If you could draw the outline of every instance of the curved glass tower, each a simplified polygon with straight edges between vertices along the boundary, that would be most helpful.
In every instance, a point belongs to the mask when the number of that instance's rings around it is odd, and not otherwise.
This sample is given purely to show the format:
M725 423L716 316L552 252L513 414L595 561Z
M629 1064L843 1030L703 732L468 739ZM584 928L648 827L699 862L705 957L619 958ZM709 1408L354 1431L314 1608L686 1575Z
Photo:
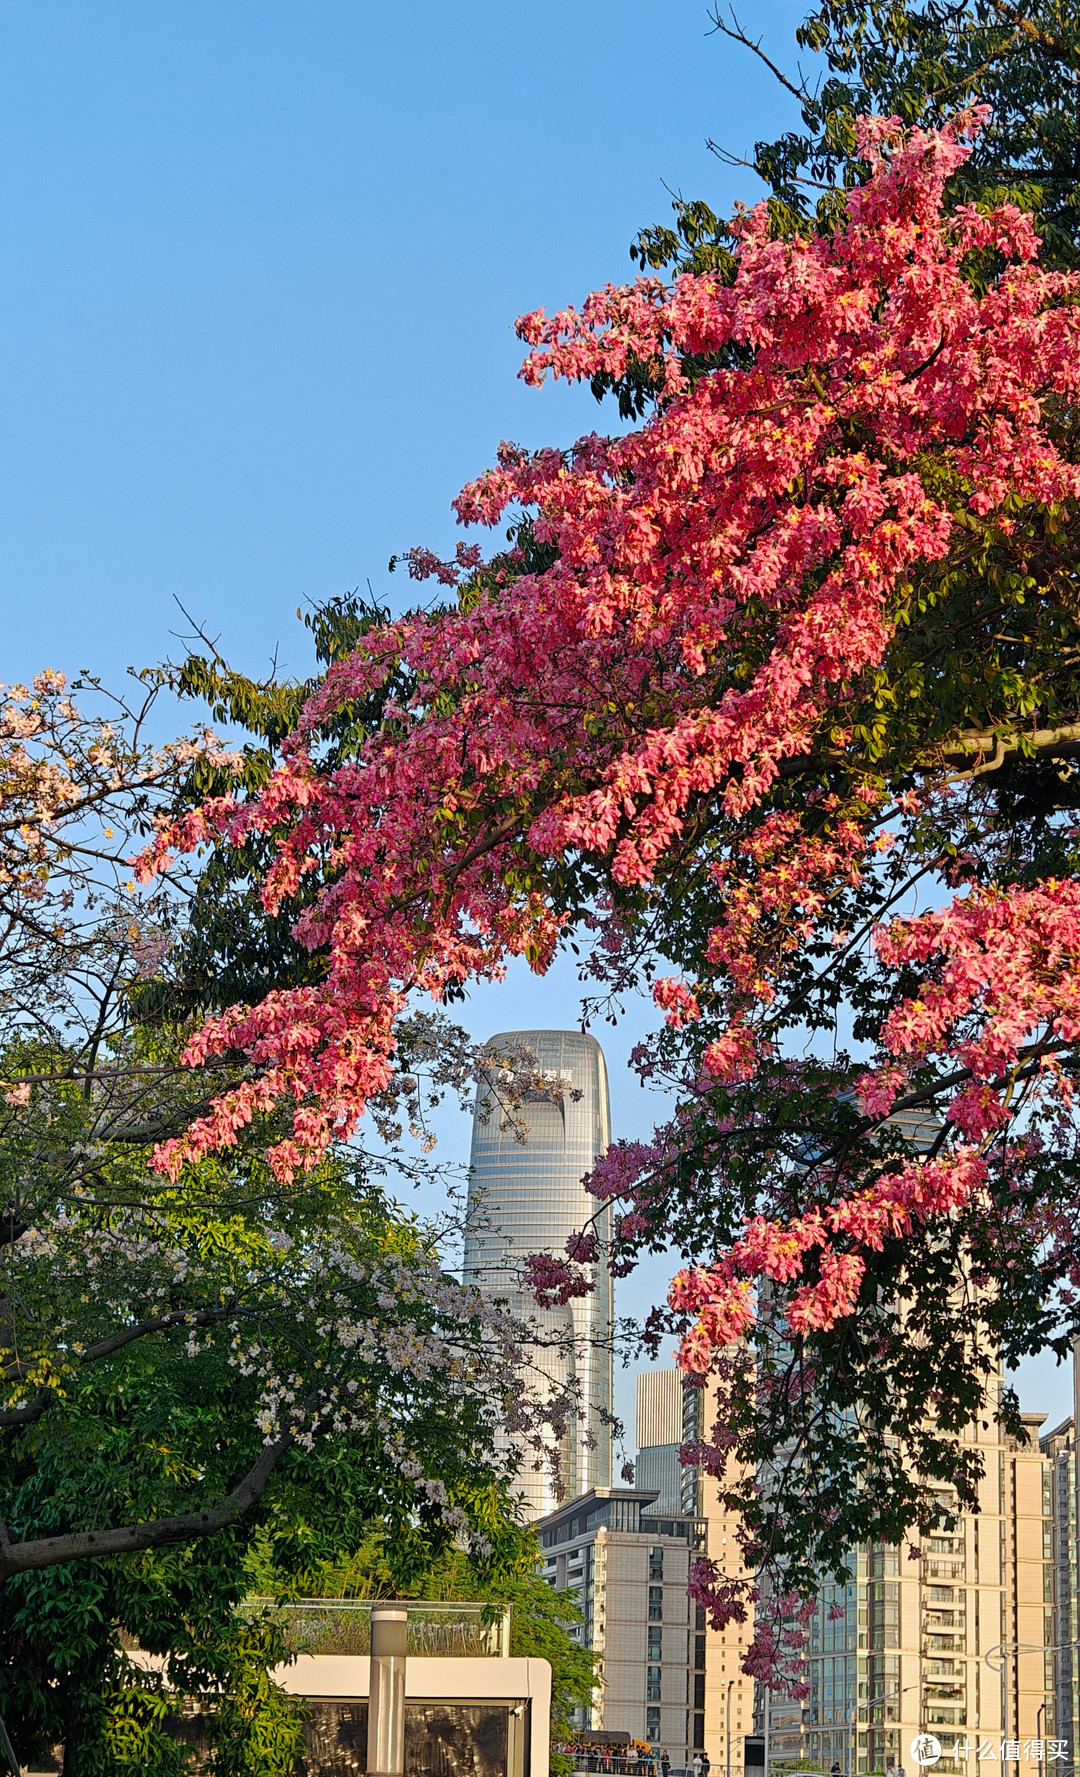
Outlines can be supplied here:
M594 1268L595 1291L561 1307L543 1311L521 1286L521 1268L528 1255L545 1250L564 1257L567 1238L589 1224L606 1246L611 1212L583 1189L581 1181L610 1143L610 1113L606 1066L600 1045L589 1035L572 1031L525 1030L502 1033L490 1040L494 1054L528 1053L533 1059L530 1084L510 1111L504 1110L490 1084L479 1087L474 1117L463 1277L487 1299L505 1298L512 1310L537 1325L538 1343L530 1354L534 1391L540 1400L568 1386L574 1403L563 1433L547 1440L558 1456L559 1479L565 1498L611 1483L612 1323L612 1282L604 1262ZM531 1515L543 1516L559 1505L555 1475L533 1467L534 1456L525 1454L518 1487Z

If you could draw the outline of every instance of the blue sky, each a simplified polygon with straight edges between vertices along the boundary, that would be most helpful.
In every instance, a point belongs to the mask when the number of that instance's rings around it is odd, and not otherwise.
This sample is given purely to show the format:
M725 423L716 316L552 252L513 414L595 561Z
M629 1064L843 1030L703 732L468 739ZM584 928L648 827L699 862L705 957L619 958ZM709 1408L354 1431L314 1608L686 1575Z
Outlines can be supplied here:
M627 246L637 228L668 213L667 184L722 206L756 193L752 179L726 172L704 146L708 133L740 151L791 116L768 74L709 30L704 0L553 0L541 11L496 0L386 7L355 0L124 0L3 0L0 4L0 210L5 248L0 276L0 564L8 679L46 662L117 671L168 652L177 596L248 666L306 659L293 615L299 602L371 581L378 595L406 595L385 573L390 554L420 540L444 548L455 536L449 500L491 457L500 438L565 441L599 421L587 395L530 392L514 379L521 353L510 327L519 311L581 298L593 284L630 274ZM753 2L754 24L783 53L802 4Z
M249 670L309 664L296 606L370 581L377 596L400 602L407 588L385 572L389 555L419 541L445 550L454 540L450 498L491 459L499 439L563 442L606 420L587 394L524 389L511 321L522 310L579 300L594 284L631 275L627 247L637 228L668 215L667 185L724 209L760 195L750 175L725 170L705 147L710 135L737 153L794 122L794 109L759 63L711 32L703 0L552 0L542 9L488 0L391 8L353 0L0 0L0 597L6 681L47 666L96 669L109 679L178 651L176 597ZM468 1016L477 1035L521 1024L575 1022L572 972L539 984L523 976L476 996ZM611 1060L616 1131L644 1134L658 1108L625 1074L632 1032L600 1033ZM803 0L747 0L743 21L789 67ZM1063 1385L1040 1376L1036 1405L1068 1411ZM461 1119L446 1141L461 1150L468 1136Z

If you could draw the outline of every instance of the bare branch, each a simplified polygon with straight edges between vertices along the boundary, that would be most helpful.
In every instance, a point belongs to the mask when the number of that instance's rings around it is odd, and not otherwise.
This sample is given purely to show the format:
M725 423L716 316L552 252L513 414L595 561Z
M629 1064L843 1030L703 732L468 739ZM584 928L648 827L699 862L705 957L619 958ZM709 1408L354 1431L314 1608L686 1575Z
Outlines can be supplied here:
M729 8L732 24L731 28L724 22L718 9L707 12L716 31L739 43L759 58L786 90L802 103L812 102L813 95L803 80L796 86L769 57L762 49L760 39L756 41L748 37L739 22L733 8Z

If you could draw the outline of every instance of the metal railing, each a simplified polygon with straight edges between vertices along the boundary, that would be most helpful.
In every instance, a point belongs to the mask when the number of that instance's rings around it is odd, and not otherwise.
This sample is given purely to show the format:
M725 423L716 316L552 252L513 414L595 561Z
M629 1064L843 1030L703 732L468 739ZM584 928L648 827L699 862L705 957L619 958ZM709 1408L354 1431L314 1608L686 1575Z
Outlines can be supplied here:
M407 1654L416 1657L508 1657L510 1645L510 1611L479 1602L408 1600ZM270 1599L250 1599L242 1609L251 1613L268 1609L281 1626L290 1649L301 1654L369 1654L372 1600L307 1598L275 1607Z

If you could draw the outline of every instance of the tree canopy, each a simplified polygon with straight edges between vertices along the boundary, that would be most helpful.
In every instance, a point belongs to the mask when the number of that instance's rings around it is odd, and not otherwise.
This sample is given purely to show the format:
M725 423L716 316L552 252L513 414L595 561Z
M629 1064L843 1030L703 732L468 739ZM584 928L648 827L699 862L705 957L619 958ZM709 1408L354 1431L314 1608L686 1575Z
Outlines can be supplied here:
M190 873L140 892L128 862L154 817L183 804L198 782L258 783L260 728L234 753L204 730L162 749L145 742L154 689L143 684L133 705L47 671L30 687L12 687L0 715L0 1471L0 1629L8 1657L0 1673L0 1713L24 1759L60 1741L73 1777L129 1765L163 1774L179 1768L180 1748L164 1723L176 1697L228 1691L232 1702L218 1720L217 1770L291 1770L299 1716L268 1676L284 1649L272 1618L237 1610L254 1585L283 1596L332 1548L341 1561L379 1529L393 1536L399 1585L456 1546L481 1574L497 1547L521 1547L495 1431L519 1405L523 1329L447 1275L435 1230L400 1208L389 1192L399 1165L390 1139L375 1156L336 1142L290 1186L273 1176L263 1152L289 1125L271 1104L231 1149L168 1180L150 1166L152 1151L251 1071L239 1052L194 1070L180 1056L203 1008L230 1003L242 984L302 980L313 959L253 915L258 904L223 851L211 892ZM468 1075L470 1062L431 1014L402 1034L435 1091ZM380 1124L423 1111L424 1086L416 1077L383 1093ZM166 1661L156 1680L130 1661L133 1640ZM285 687L251 708L264 727ZM228 943L234 972L216 967Z
M639 1047L640 1071L674 1090L678 1108L652 1144L615 1147L590 1182L618 1211L609 1252L589 1232L533 1268L541 1300L590 1288L594 1263L625 1271L642 1249L675 1243L688 1259L651 1334L679 1336L686 1373L720 1383L721 1424L697 1454L744 1513L749 1557L783 1595L842 1567L853 1542L927 1528L946 1489L959 1508L973 1500L973 1455L960 1434L987 1405L996 1360L1069 1338L1076 1325L1076 1162L1077 754L1080 743L1076 580L1080 279L1039 260L1036 228L1016 205L955 203L981 120L974 114L930 133L864 120L856 147L866 177L847 192L832 228L778 236L766 205L733 221L730 264L596 292L580 310L522 319L528 382L552 375L612 387L636 373L644 416L636 430L531 454L511 447L456 502L463 523L511 526L506 550L460 544L453 563L414 550L409 570L453 589L443 604L370 628L309 697L258 790L223 792L162 827L139 869L147 882L198 847L255 848L261 901L319 961L310 978L209 1016L186 1053L200 1067L241 1053L249 1072L155 1156L165 1179L229 1151L271 1106L291 1124L266 1157L286 1185L314 1169L393 1079L397 1023L424 994L445 1002L522 954L542 972L562 943L592 935L586 972L600 993L648 982L665 1025ZM347 761L334 757L332 724L385 687L380 720ZM779 1677L777 1628L760 1608L754 1669ZM698 1578L721 1620L748 1603L704 1572Z
M750 167L767 186L771 227L785 233L811 224L830 228L842 212L844 193L867 175L858 140L858 119L867 115L897 116L906 127L941 128L955 113L977 104L986 108L984 125L968 159L951 174L949 202L1015 203L1034 214L1043 240L1043 262L1075 267L1080 249L1080 20L1072 0L820 0L796 31L797 45L816 59L809 69L785 67L785 52L748 35L733 8L715 6L710 14L716 32L764 62L779 84L799 104L802 128L756 144L747 160L715 142L709 145L730 165ZM642 229L632 251L646 265L693 271L726 267L732 238L726 223L703 200L674 200L674 225Z

